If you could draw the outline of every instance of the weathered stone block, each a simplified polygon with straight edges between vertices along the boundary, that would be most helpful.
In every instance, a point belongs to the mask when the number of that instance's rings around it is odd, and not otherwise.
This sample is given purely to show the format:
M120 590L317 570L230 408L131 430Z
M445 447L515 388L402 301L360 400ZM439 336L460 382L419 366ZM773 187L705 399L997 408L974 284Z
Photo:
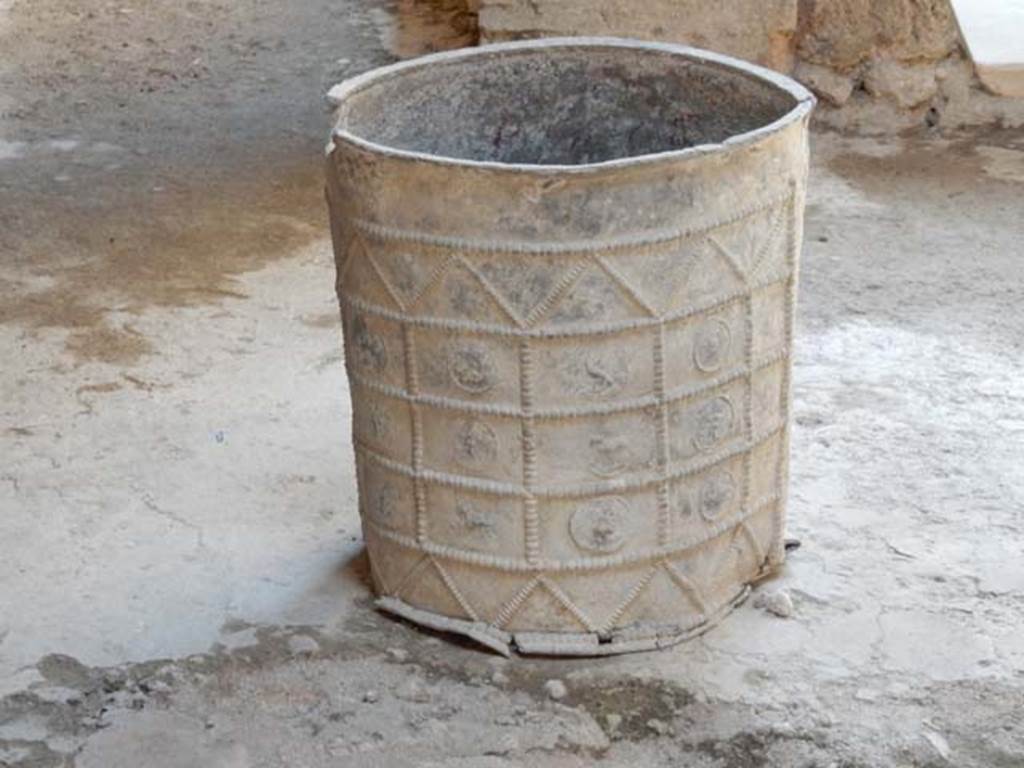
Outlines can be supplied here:
M598 0L590 2L570 2L566 0L480 0L479 25L482 43L542 36L575 35L606 35L684 43L724 53L787 72L792 69L794 38L797 26L798 0L721 0L713 4L700 0Z
M799 39L796 55L802 60L840 70L847 70L875 56L911 61L939 61L954 51L959 43L959 34L948 0L804 0L801 4Z
M912 108L929 101L938 92L934 64L908 65L889 59L873 61L866 71L864 81L865 89L874 96L893 100L901 107Z
M854 82L851 76L838 72L830 68L805 62L798 62L792 76L809 87L814 93L833 106L841 106L847 102L853 90Z

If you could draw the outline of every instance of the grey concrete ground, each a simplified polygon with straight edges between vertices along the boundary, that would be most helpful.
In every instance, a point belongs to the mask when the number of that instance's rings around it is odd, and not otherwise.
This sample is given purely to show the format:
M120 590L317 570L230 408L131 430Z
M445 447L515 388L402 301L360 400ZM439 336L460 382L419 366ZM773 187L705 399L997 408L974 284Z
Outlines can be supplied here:
M0 766L100 768L214 766L630 766L1024 766L1024 136L1008 132L872 140L818 134L808 213L798 336L790 535L803 541L783 573L706 637L661 653L598 660L504 659L377 615L371 607L354 497L346 392L319 173L326 117L319 94L339 74L389 60L396 29L387 7L348 0L125 3L0 0L0 467ZM774 616L756 599L780 589L792 596L793 616Z

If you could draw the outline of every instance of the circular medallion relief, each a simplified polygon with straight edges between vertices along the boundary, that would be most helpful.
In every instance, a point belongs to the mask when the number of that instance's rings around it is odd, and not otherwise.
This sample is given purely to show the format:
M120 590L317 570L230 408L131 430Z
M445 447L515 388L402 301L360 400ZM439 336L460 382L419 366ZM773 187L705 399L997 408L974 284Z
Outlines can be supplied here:
M453 382L462 389L473 394L478 394L488 391L495 385L497 377L496 367L489 351L481 344L465 343L450 348L448 355L448 371Z
M710 521L717 519L723 511L733 502L737 493L737 485L733 475L726 470L712 475L701 486L699 506L701 514L704 518Z
M705 322L698 328L695 335L693 353L694 363L697 368L704 372L714 372L719 370L724 364L728 356L731 344L731 332L729 326L721 320L713 319Z
M732 403L727 396L719 396L703 404L696 410L693 443L698 450L705 450L712 447L726 437L733 427L735 416L735 411Z
M629 509L625 501L619 497L604 497L591 500L577 507L570 518L569 531L573 540L580 549L591 552L606 554L614 553L626 544L626 528Z
M496 521L493 516L479 509L469 501L461 498L456 498L455 521L457 525L459 535L469 539L471 543L481 544L497 540L498 531Z

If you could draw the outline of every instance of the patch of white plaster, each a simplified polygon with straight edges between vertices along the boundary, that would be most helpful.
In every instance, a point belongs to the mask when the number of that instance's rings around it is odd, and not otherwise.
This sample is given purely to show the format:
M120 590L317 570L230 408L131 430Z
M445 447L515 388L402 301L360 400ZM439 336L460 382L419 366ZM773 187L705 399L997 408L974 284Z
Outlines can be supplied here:
M65 138L67 139L53 139L45 143L47 147L62 152L68 152L73 150L80 146L81 142L76 139Z
M24 156L27 146L27 142L17 141L7 141L0 138L0 161L20 158Z

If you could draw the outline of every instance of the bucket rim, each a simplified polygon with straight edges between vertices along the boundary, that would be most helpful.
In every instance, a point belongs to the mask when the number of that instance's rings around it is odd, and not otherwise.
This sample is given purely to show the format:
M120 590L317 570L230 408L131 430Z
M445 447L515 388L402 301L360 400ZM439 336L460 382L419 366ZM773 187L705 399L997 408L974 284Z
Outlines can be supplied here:
M655 52L677 56L701 63L739 72L780 90L794 99L794 106L772 122L729 137L722 141L601 161L575 164L512 163L446 156L392 146L361 136L336 121L326 151L329 156L340 143L383 157L454 168L498 171L536 175L573 175L644 166L718 154L757 143L808 117L816 103L815 95L793 78L762 66L723 54L685 45L605 36L581 36L577 37L554 37L471 46L417 57L373 69L338 83L328 91L327 99L337 110L358 93L384 81L400 76L410 71L439 64L525 51L576 48L620 49Z

